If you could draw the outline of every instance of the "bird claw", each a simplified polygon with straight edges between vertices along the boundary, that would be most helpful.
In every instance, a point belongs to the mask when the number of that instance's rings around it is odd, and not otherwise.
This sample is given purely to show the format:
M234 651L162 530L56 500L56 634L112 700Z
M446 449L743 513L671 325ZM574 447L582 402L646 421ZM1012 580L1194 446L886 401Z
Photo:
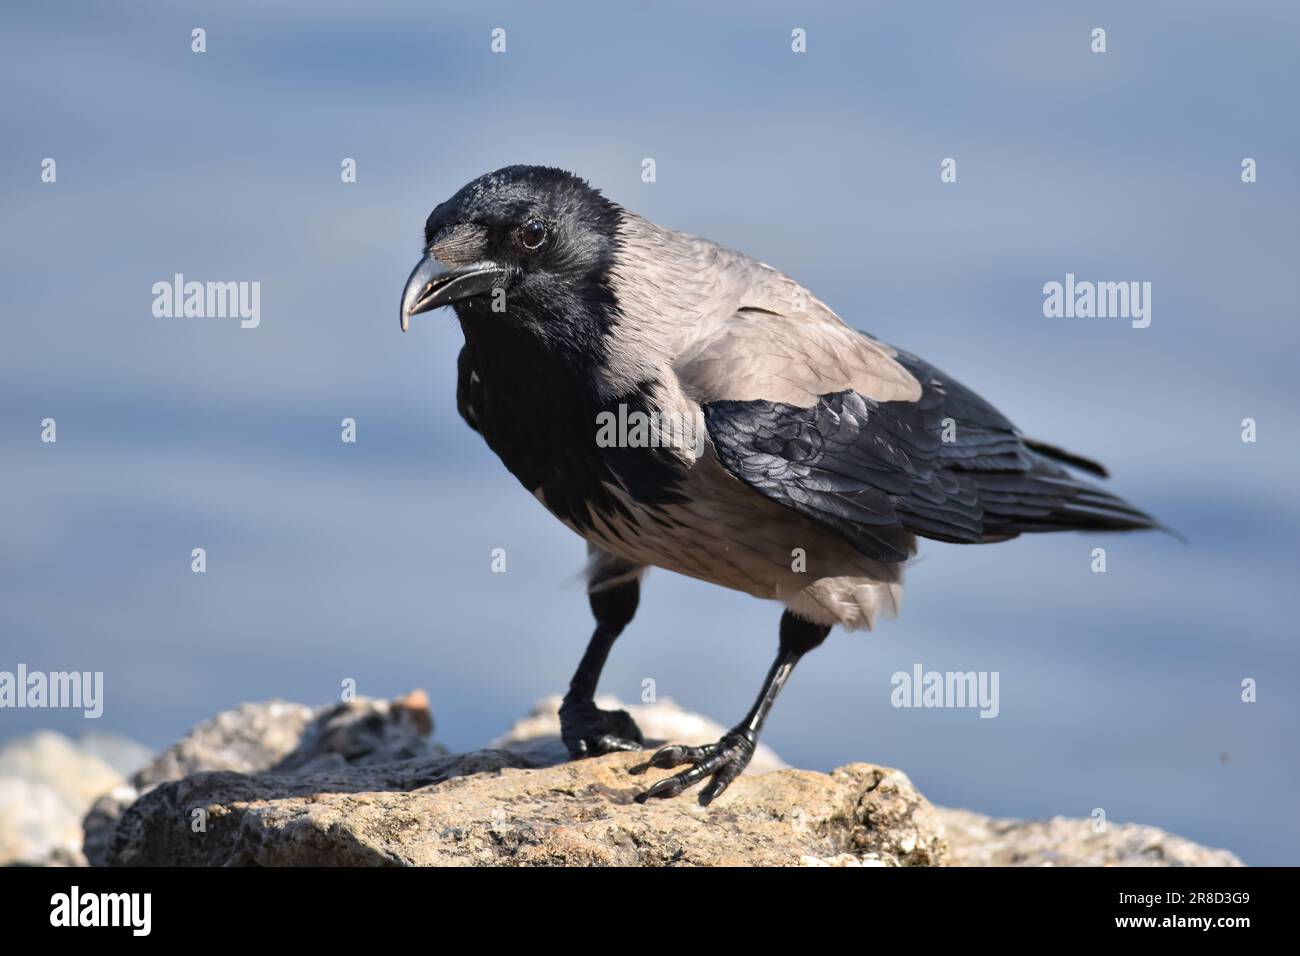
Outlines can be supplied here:
M716 743L697 747L678 745L671 745L660 749L645 763L630 769L633 774L641 774L652 767L666 769L688 763L692 765L689 769L660 780L634 799L639 803L644 803L653 798L670 798L678 795L688 788L711 776L713 780L700 792L699 803L705 807L723 793L748 765L754 753L756 739L750 731L733 730L727 733Z
M644 739L640 730L630 715L624 710L609 711L599 710L591 699L565 699L560 708L561 737L571 757L577 759L623 751L636 751L644 749Z

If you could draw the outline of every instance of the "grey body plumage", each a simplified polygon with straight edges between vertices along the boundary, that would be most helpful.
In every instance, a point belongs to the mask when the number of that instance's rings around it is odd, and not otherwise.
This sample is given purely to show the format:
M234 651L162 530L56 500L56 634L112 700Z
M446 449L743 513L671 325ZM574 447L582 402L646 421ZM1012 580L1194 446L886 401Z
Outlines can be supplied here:
M404 290L401 320L444 304L453 304L465 335L456 397L461 413L530 492L589 543L589 590L598 628L561 711L566 742L575 756L640 746L639 733L626 714L601 713L590 702L606 652L635 610L642 573L653 565L785 604L779 655L756 706L738 727L711 748L664 748L649 765L692 767L651 787L648 796L669 796L710 775L702 800L711 801L744 768L772 700L800 656L823 640L832 625L863 629L899 608L902 569L922 537L957 543L990 543L1037 531L1154 528L1150 517L1069 471L1068 466L1105 474L1099 465L1050 445L1024 438L992 405L932 366L848 326L822 302L778 270L705 240L659 227L614 204L569 173L538 167L508 167L474 181L433 212L426 225L425 253ZM601 442L598 425L630 416L699 428L694 441Z

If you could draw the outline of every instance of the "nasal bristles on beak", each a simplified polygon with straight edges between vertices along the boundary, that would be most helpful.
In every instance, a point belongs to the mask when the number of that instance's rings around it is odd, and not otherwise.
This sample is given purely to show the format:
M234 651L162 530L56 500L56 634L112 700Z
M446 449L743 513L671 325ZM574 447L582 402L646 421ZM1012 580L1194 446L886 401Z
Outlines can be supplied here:
M427 252L450 268L471 264L481 259L485 251L487 236L486 229L477 225L465 223L451 226L435 237Z

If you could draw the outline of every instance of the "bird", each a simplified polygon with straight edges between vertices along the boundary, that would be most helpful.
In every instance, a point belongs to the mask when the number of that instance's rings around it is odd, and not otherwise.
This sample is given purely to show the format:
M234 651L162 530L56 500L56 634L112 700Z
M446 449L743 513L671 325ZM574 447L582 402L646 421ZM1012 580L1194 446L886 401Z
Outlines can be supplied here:
M718 798L749 764L771 708L801 658L824 642L832 628L867 630L899 610L903 568L916 556L919 538L958 544L1000 543L1026 533L1128 531L1160 527L1152 517L1076 473L1108 478L1102 464L1023 434L990 403L940 369L845 323L830 307L779 270L711 241L658 226L609 199L581 177L554 167L515 164L478 177L434 208L424 224L422 255L401 292L400 326L406 332L412 317L450 305L463 332L455 393L459 414L539 503L587 542L586 583L595 628L560 706L561 739L572 758L646 749L644 736L626 711L597 709L594 693L611 648L636 613L645 572L653 566L782 604L775 657L750 712L715 743L703 746L665 745L632 771L673 770L635 796L637 801L678 796L698 784L703 806Z

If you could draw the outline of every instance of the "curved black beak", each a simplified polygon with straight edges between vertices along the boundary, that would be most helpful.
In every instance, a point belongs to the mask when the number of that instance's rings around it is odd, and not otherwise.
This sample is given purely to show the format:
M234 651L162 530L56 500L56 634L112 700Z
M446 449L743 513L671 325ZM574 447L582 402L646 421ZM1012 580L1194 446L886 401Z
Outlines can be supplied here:
M450 270L430 254L424 257L411 273L402 294L400 318L401 331L407 331L410 317L439 307L489 292L504 276L504 270L494 262L482 261Z

